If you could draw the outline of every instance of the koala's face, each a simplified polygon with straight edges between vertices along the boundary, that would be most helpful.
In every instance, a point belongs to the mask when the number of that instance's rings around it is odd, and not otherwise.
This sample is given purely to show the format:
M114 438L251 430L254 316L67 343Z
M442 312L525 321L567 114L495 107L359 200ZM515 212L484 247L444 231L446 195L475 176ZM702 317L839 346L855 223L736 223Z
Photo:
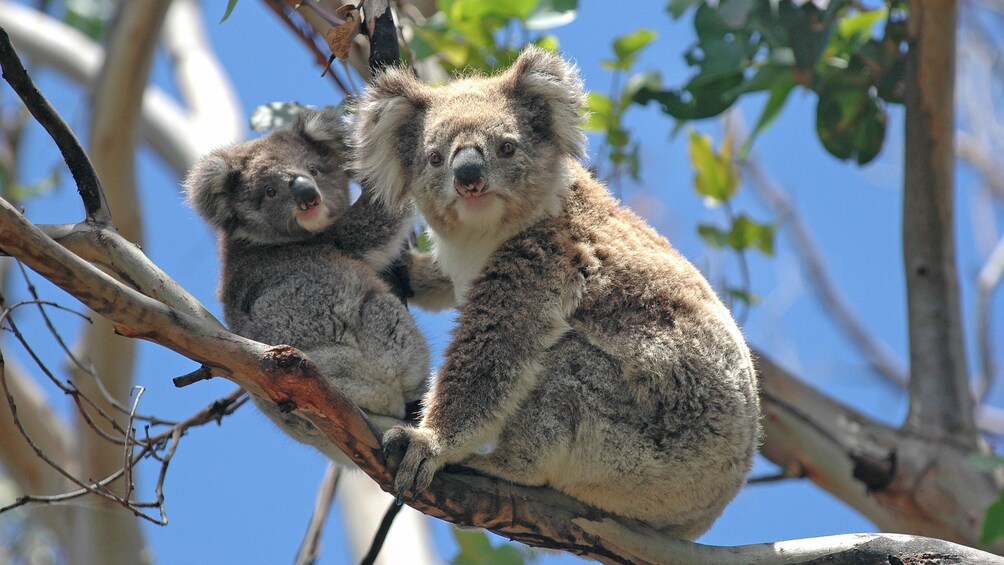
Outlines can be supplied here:
M349 206L348 178L343 168L342 133L337 116L332 112L308 111L303 112L293 125L260 138L215 151L202 160L189 174L185 184L190 202L205 218L228 236L263 243L276 243L303 240L329 227Z
M491 232L502 226L513 226L560 206L560 197L568 184L566 159L580 157L584 152L584 137L578 126L581 121L582 89L574 67L557 56L535 48L525 51L508 71L490 78L479 77L463 79L439 88L428 88L403 71L391 71L377 79L358 108L355 132L355 165L378 191L392 202L411 194L431 226L438 231Z

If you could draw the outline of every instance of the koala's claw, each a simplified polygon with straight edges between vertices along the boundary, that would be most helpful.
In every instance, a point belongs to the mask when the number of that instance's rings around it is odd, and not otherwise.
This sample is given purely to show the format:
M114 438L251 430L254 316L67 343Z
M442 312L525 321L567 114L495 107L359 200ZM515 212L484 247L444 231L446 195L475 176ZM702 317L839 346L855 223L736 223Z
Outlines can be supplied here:
M430 485L435 474L444 464L432 432L427 429L404 427L395 427L386 432L383 439L384 452L396 453L403 449L405 455L398 466L395 478L395 491L398 500L403 500L405 493L410 491L412 497L416 496Z

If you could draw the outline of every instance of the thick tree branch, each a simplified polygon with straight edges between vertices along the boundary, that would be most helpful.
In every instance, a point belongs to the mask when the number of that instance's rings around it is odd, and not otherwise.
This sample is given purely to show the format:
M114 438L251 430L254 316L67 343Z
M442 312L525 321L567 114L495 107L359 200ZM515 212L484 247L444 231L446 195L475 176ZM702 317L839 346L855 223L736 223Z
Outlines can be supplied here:
M957 6L953 0L911 0L909 6L907 69L904 101L906 106L903 211L903 243L908 302L910 359L910 410L905 427L922 437L937 439L950 438L961 446L975 449L978 437L973 417L973 404L968 380L955 251L954 214L954 102Z
M980 546L979 529L987 506L996 498L1001 485L993 474L981 472L966 460L975 451L950 441L941 442L885 426L831 399L787 373L758 351L757 369L761 379L765 434L764 455L783 469L797 471L859 511L882 529L936 537L974 546ZM1004 541L997 541L991 549L1004 553Z

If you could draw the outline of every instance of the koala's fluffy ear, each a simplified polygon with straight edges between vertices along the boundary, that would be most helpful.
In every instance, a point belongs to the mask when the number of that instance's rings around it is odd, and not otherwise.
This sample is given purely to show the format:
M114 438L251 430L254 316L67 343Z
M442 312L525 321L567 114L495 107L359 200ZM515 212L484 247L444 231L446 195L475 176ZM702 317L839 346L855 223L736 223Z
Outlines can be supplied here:
M336 108L328 107L321 110L305 108L300 111L292 126L294 131L308 140L330 146L339 156L345 156L348 152L346 141L347 134L342 115Z
M215 153L204 157L188 174L184 182L184 188L189 204L210 223L226 231L236 219L231 202L238 176L226 159Z
M405 201L408 173L421 147L423 126L421 118L431 99L432 91L416 79L407 70L391 68L374 79L356 106L353 118L353 134L351 140L353 154L352 167L359 175L365 187L390 206L401 206Z
M515 62L501 77L503 87L515 98L531 98L534 104L548 107L551 120L551 131L556 142L563 152L581 160L586 154L586 138L580 127L584 119L583 110L585 103L584 89L576 66L558 55L535 46L528 46L521 53Z

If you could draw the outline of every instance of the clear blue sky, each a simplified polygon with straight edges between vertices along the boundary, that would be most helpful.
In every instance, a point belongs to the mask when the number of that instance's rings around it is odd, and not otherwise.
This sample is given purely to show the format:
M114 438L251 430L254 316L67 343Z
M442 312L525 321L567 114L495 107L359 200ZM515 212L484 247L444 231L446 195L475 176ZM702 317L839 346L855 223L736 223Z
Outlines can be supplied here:
M249 406L220 426L196 430L184 441L171 466L166 490L170 526L145 528L159 563L281 563L291 561L304 531L325 464L321 456L285 437ZM902 119L895 110L885 148L877 161L863 169L836 161L823 151L814 132L815 97L795 92L777 123L757 140L756 150L768 169L790 192L826 255L828 268L870 329L906 359L905 301L899 238ZM885 422L898 423L907 411L905 397L875 377L817 304L782 231L775 258L751 255L753 290L765 299L751 313L744 329L748 339L800 376ZM313 65L312 59L259 1L243 0L227 23L218 24L225 2L204 2L211 40L237 88L246 113L261 103L292 100L313 105L336 103L339 96ZM706 248L696 234L697 223L720 221L720 211L706 208L693 191L684 135L670 140L671 122L653 108L631 108L627 123L643 144L643 182L623 185L623 198L717 283L736 274L733 257ZM870 523L807 481L788 481L745 488L701 542L729 545L873 530ZM688 19L674 23L663 9L665 2L648 0L623 5L583 0L578 19L556 31L563 51L579 63L588 89L608 91L612 77L598 62L609 55L612 38L645 25L658 31L659 39L643 54L637 68L660 70L667 84L680 84L689 76L681 55L693 37ZM142 153L140 187L147 223L145 248L153 260L218 314L215 288L218 266L212 234L182 201L177 180L145 147ZM137 380L147 388L143 408L164 417L182 417L234 388L222 379L178 390L170 379L193 370L197 364L158 346L143 343ZM27 203L29 216L39 222L66 223L82 218L79 201L67 178L57 193ZM83 138L87 109L77 91L51 73L40 75L42 87ZM959 233L961 275L965 280L967 313L972 313L972 279L980 264L967 228ZM42 176L55 161L48 140L37 131L28 139L31 164L24 174ZM416 314L437 356L447 340L452 317ZM336 518L326 531L323 563L349 563ZM760 220L774 219L743 189L738 206ZM974 181L961 173L959 217L965 223ZM445 559L454 555L448 526L439 522L434 530ZM159 58L153 80L173 92L166 61ZM547 553L539 563L571 563L576 558ZM774 466L759 459L752 475L773 474ZM745 107L748 116L756 115L762 100ZM697 126L718 136L715 122ZM998 336L1004 310L997 300Z

